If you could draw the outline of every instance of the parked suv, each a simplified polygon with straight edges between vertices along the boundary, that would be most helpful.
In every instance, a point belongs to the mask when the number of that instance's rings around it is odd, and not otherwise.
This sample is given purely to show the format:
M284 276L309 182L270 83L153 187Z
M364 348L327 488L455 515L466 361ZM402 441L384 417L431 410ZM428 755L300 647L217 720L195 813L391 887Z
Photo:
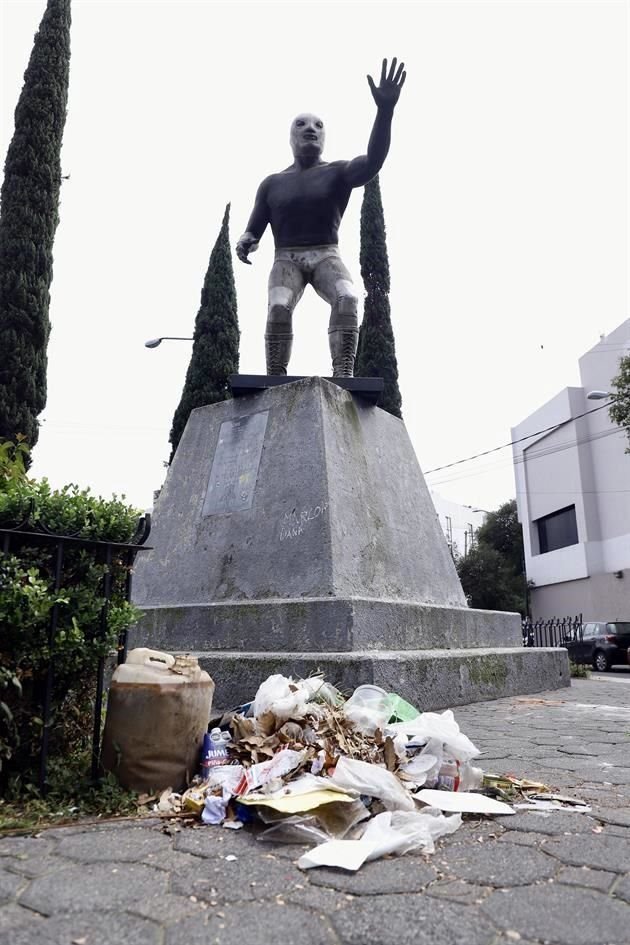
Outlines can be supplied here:
M591 622L585 624L580 639L579 634L576 639L565 642L569 657L574 663L591 664L595 670L602 672L608 670L614 665L628 665L629 661L630 635L630 622L618 622Z

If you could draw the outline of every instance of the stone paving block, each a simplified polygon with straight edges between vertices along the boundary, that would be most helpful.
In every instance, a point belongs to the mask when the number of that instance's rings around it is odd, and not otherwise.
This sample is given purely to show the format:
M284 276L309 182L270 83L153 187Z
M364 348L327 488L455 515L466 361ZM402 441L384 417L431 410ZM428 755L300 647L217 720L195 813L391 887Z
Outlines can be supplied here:
M614 888L613 892L616 897L630 904L630 876L624 876L620 880Z
M456 879L446 878L436 881L428 886L425 891L427 895L462 903L463 904L470 904L479 903L492 891L492 887L487 887L470 883Z
M597 826L597 821L587 815L564 810L553 812L522 811L515 814L498 817L497 819L503 827L509 831L519 831L537 833L545 835L556 835L592 832L593 828Z
M515 831L505 831L499 838L499 842L542 848L545 841L545 837L539 833Z
M17 874L9 872L5 870L0 870L0 905L12 901L19 890L24 887L26 882L25 878Z
M288 902L326 915L330 913L347 907L349 902L354 901L355 895L351 893L341 893L335 889L311 884L305 875L304 884L297 883L289 890L281 895Z
M618 875L614 873L601 870L594 870L587 867L564 867L556 876L556 881L570 885L581 886L599 890L603 892L608 892L613 883L618 879Z
M88 909L113 910L120 906L143 899L148 901L163 894L167 888L167 874L142 864L122 864L118 865L101 863L75 867L32 880L19 899L21 904L45 915L67 912L76 912Z
M630 809L598 807L592 814L599 822L626 827L630 827Z
M296 884L304 884L304 874L288 860L280 858L275 860L243 855L232 861L216 858L209 860L199 859L197 864L188 870L172 874L170 880L170 890L179 895L187 896L192 895L209 902L249 901L254 900L271 899L294 888Z
M151 920L166 926L173 924L189 916L203 914L208 903L197 901L191 901L190 896L176 895L167 893L158 898L153 897L150 901L141 900L127 906L127 913Z
M594 890L572 888L560 883L549 883L540 885L495 891L479 908L500 928L514 930L525 938L531 938L558 945L627 945L630 926L630 907Z
M243 855L247 849L252 850L257 842L251 831L246 828L238 831L229 831L210 826L199 829L186 829L174 835L173 848L177 851L191 854L198 857L209 858L230 855ZM262 848L262 843L257 845Z
M123 945L161 945L163 932L156 924L137 917L115 912L96 912L90 911L58 916L41 920L35 925L24 925L11 932L11 945L70 945L78 940L85 939L85 945Z
M416 857L405 856L366 863L356 873L330 868L316 868L305 872L311 884L325 886L358 896L419 892L437 877L437 870L423 859Z
M158 855L170 849L171 842L169 837L155 829L136 826L130 829L109 831L97 830L77 834L58 840L57 851L58 855L85 863L114 862L137 862L152 854Z
M27 878L35 878L54 871L59 871L69 868L74 864L69 860L63 860L55 855L49 855L39 858L31 856L23 858L6 858L3 862L7 871L21 875Z
M280 901L265 904L247 903L236 906L227 905L202 917L186 920L166 930L165 945L211 945L216 942L222 945L255 945L265 943L283 943L287 945L336 945L337 940L329 925L326 917Z
M331 914L330 920L344 945L366 945L370 943L381 945L492 945L497 934L490 922L470 907L424 895L399 895L355 899L343 912Z
M566 865L581 866L588 866L595 869L611 870L621 874L630 870L630 841L613 836L608 837L603 834L587 834L550 839L545 846L545 851L561 861Z
M43 839L32 837L5 837L0 839L0 858L9 857L40 857L50 853L53 848L53 844Z
M12 902L0 908L0 942L5 942L10 943L12 940L11 932L16 928L23 925L30 926L39 925L46 921L43 917L34 912L15 903ZM33 940L35 943L36 939L34 936Z
M558 870L558 864L550 857L536 849L515 844L503 843L490 843L476 846L453 847L436 860L436 866L447 871L458 878L479 884L497 887L504 887L526 885L535 881L552 877Z

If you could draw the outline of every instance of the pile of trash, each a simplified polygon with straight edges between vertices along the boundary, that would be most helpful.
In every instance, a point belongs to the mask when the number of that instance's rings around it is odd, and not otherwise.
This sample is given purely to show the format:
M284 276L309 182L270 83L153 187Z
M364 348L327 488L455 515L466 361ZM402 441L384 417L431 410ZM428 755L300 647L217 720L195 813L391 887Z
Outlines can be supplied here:
M204 823L236 829L253 822L265 825L258 840L318 844L297 862L302 869L323 865L356 870L366 861L414 850L433 853L435 840L460 828L463 813L514 814L512 806L487 794L498 790L485 788L483 771L471 763L480 752L460 730L452 711L423 713L396 695L372 685L359 686L348 700L320 675L300 681L274 674L260 686L253 702L223 716L204 739L201 774L182 795L168 795L160 805L161 809L197 813Z

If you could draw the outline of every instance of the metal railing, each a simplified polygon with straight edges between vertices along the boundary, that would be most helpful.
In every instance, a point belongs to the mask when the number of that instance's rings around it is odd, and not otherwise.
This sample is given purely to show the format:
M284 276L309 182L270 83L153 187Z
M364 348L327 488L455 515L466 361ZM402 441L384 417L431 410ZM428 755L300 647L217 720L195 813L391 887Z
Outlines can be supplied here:
M554 617L546 619L540 619L533 621L528 617L522 620L523 647L563 647L568 643L582 640L583 627L582 614L571 617Z
M50 531L38 522L39 531L31 531L26 523L14 528L0 528L0 554L14 554L19 558L22 549L44 546L50 554L52 581L52 591L57 592L63 588L65 556L69 548L80 548L93 553L95 563L104 565L104 571L100 596L103 602L98 617L93 626L84 629L92 639L105 639L109 607L112 596L112 565L114 561L125 570L124 600L131 601L132 567L138 552L150 549L145 545L151 526L150 514L139 518L138 526L131 542L102 541L82 538L77 535L61 535ZM59 616L59 603L55 602L51 610L48 626L48 650L50 654L45 677L42 701L42 732L39 759L38 789L45 793L54 681L55 652L54 648ZM91 776L95 781L99 776L101 728L106 656L100 656L96 671L94 708L92 721ZM125 662L127 651L127 628L118 635L117 664Z

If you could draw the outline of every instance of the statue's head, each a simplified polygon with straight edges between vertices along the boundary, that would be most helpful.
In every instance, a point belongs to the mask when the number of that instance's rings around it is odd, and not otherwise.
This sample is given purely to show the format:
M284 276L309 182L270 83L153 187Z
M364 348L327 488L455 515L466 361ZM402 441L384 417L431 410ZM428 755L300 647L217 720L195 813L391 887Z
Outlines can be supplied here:
M292 122L290 132L290 143L293 153L296 158L300 156L309 157L320 157L323 150L325 141L325 133L323 121L318 116L308 113L304 113L297 116Z

